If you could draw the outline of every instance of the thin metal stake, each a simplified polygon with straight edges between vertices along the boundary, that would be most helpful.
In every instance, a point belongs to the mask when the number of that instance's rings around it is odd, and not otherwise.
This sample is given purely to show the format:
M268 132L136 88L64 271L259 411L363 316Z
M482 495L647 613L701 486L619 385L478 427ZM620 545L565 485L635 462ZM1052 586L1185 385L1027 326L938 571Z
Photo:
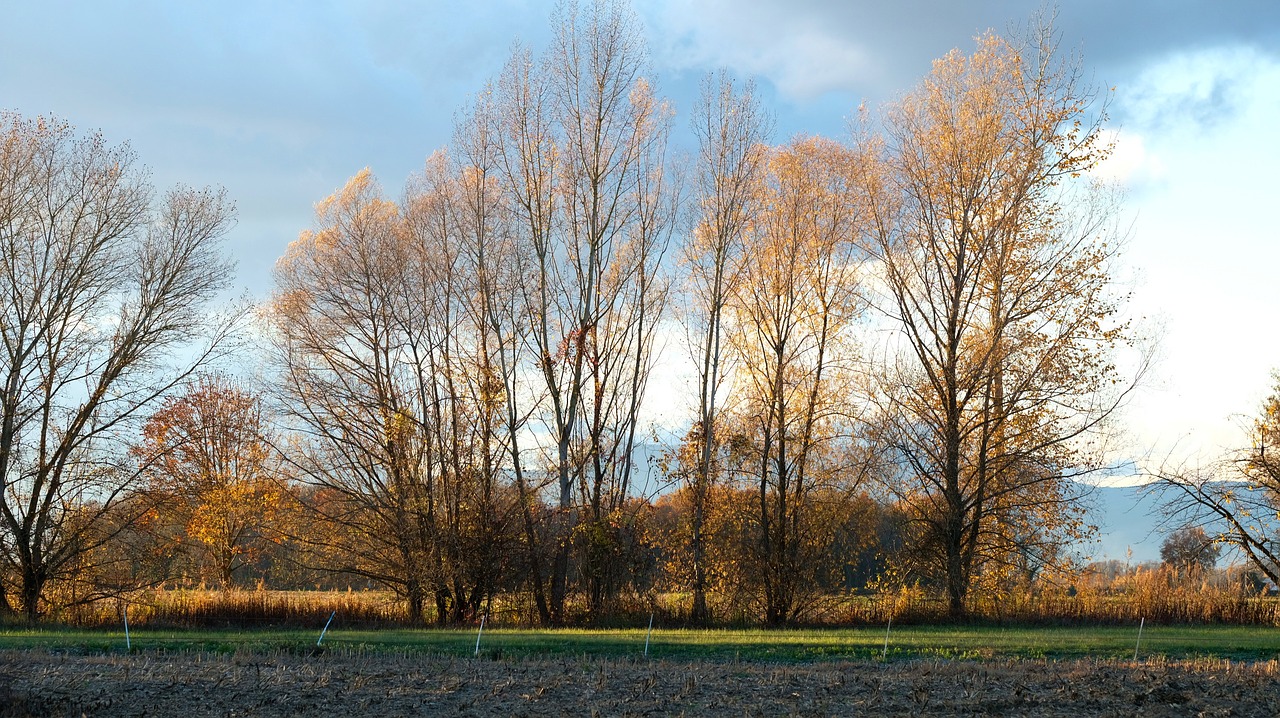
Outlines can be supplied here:
M324 626L316 644L319 647L330 625L336 614L336 610L334 610Z
M1145 617L1143 617L1140 622L1140 628L1138 633L1137 642L1135 646L1134 661L1136 662L1138 658L1138 653L1140 645L1142 633L1145 622Z
M127 605L123 606L124 627L126 642L126 649L131 651L131 642L129 629L127 615Z
M886 628L886 632L883 651L882 652L882 660L887 660L887 649L889 641L889 635L892 623L892 618L890 615Z
M649 624L648 629L646 636L646 640L644 652L644 656L647 658L649 653L650 641L653 625L653 620L654 614L651 612Z
M479 628L476 641L474 655L478 655L482 633L484 628L486 617L487 619L487 613L482 615L482 619Z

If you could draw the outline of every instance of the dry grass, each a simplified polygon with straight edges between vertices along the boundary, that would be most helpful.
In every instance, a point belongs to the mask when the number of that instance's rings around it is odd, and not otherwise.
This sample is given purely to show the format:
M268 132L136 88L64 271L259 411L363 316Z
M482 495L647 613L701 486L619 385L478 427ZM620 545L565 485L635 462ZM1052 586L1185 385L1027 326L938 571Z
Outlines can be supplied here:
M1187 624L1280 625L1280 600L1250 595L1231 582L1177 574L1163 568L1139 569L1109 582L1084 576L1069 593L1061 588L974 596L970 603L970 621L1025 625L1128 625L1140 620L1167 625ZM408 625L404 604L388 591L303 591L179 589L140 592L128 600L129 617L132 625L163 628L230 627L316 627L336 612L349 627L391 627ZM915 587L869 595L830 595L817 599L803 614L798 623L811 626L878 626L892 620L896 625L948 623L946 602ZM568 611L573 626L645 626L652 613L658 626L681 626L690 606L687 594L658 594L617 600L609 617L591 617L571 598ZM528 596L505 595L491 604L487 622L496 626L534 626L538 620ZM123 602L106 601L55 616L56 621L77 626L119 626ZM713 595L713 608L720 626L758 626L760 616L752 607L717 604Z
M183 628L255 627L259 626L310 627L322 625L335 611L348 626L377 627L402 625L406 619L403 603L388 591L310 591L159 589L139 593L128 599L129 624L140 627ZM66 624L94 627L119 627L123 602L105 601L58 616Z

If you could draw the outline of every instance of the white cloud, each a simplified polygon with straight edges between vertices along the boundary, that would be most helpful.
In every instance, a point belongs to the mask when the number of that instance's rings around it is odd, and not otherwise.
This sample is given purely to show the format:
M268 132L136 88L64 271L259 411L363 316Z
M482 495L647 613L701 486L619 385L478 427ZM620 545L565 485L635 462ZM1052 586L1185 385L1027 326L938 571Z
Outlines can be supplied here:
M1280 165L1280 144L1272 139L1280 120L1280 61L1254 51L1216 48L1170 56L1150 65L1131 86L1117 88L1116 114L1126 122L1119 136L1124 151L1110 171L1136 178L1158 166L1161 181L1132 184L1129 207L1136 216L1127 262L1141 271L1144 281L1135 294L1134 311L1161 319L1165 329L1158 383L1130 410L1130 420L1141 443L1151 447L1155 459L1205 458L1246 441L1240 417L1255 412L1268 387L1270 369L1280 366L1280 335L1274 322L1280 311L1275 268L1280 266L1280 239L1273 210L1280 187L1274 168Z
M1103 130L1102 139L1105 144L1111 145L1112 151L1108 158L1094 170L1093 176L1106 181L1114 182L1131 189L1152 182L1157 182L1163 179L1167 171L1162 159L1148 150L1146 141L1142 135L1132 131L1116 130Z
M1125 92L1125 101L1121 109L1128 121L1141 126L1176 131L1213 130L1219 121L1231 121L1256 101L1252 94L1260 80L1265 83L1268 65L1274 66L1275 58L1250 47L1232 46L1172 54L1148 66Z
M713 0L693 9L683 2L664 2L649 12L653 52L659 64L679 71L726 67L742 75L759 77L768 81L788 100L800 102L812 100L829 91L849 91L881 75L880 64L868 48L849 37L848 28L823 24L821 15L788 11L786 7L764 3L738 3Z

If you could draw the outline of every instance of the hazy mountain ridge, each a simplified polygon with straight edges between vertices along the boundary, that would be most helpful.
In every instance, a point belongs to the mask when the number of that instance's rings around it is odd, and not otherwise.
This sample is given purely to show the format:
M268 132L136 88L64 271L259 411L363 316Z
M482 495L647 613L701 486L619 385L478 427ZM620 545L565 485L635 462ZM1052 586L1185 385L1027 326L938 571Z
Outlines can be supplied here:
M1097 542L1083 550L1091 560L1128 559L1133 563L1160 560L1160 546L1171 527L1161 527L1158 495L1147 492L1140 486L1124 487L1098 487L1090 498L1087 520L1098 527Z

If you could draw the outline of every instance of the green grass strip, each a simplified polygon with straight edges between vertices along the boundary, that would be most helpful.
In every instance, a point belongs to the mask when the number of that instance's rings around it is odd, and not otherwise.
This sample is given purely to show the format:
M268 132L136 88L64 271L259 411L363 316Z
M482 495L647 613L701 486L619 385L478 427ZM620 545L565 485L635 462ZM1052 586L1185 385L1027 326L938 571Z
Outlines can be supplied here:
M1138 627L1011 627L908 626L891 630L888 647L888 660L931 658L958 659L1002 659L1133 658ZM885 636L884 628L808 630L702 630L654 629L649 658L680 660L799 662L846 659L881 659ZM645 629L485 629L479 651L484 657L642 657ZM1217 626L1149 626L1143 631L1140 658L1266 660L1280 657L1280 629L1267 627ZM135 630L131 632L134 649L149 652L191 651L263 653L278 651L311 653L320 632L309 630ZM326 651L412 653L466 657L475 654L476 629L348 630L335 625L323 639ZM12 628L0 630L0 649L43 649L81 653L124 653L124 631Z

